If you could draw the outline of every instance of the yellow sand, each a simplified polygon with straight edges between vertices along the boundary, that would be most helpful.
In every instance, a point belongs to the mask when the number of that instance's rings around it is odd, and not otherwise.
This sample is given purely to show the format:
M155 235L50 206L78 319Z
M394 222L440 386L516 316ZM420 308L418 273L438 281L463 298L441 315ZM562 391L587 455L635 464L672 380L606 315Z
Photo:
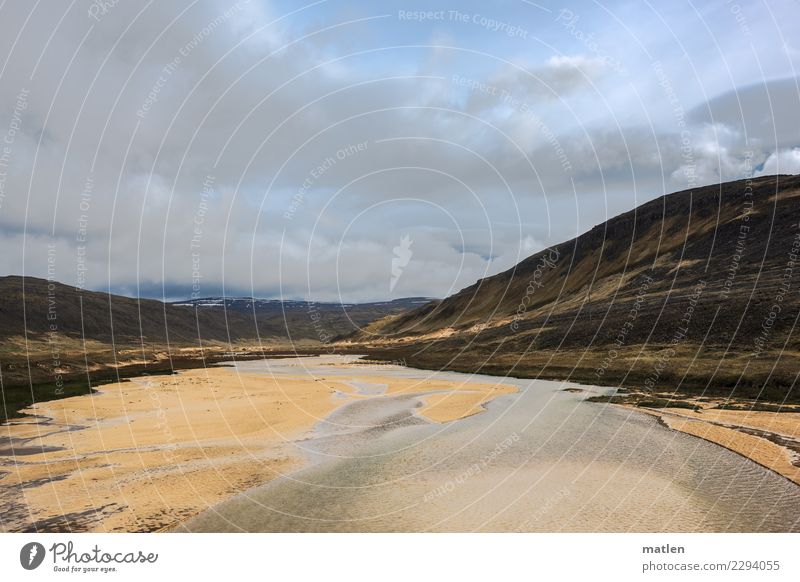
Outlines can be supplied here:
M800 468L792 464L792 454L788 449L759 436L747 434L738 430L713 424L719 422L733 426L753 428L792 437L800 436L800 413L780 413L760 411L743 411L706 409L700 412L677 408L660 410L651 410L636 407L636 410L649 413L660 418L671 428L715 443L752 460L780 474L800 485Z
M306 376L273 378L252 374L238 374L228 367L185 371L177 375L145 377L101 387L101 393L39 404L30 410L38 418L15 421L0 428L0 436L14 438L17 447L57 447L58 451L0 457L0 530L17 531L36 522L38 529L92 531L150 531L168 528L233 495L298 468L301 463L295 442L305 436L315 423L354 398L380 398L384 396L358 396L344 380L359 380L355 377L332 380ZM516 390L509 386L371 377L361 380L389 385L386 394L444 392L421 397L425 403L420 413L436 422L448 422L480 411L483 404L498 395Z
M444 423L470 416L483 411L486 403L500 395L516 392L516 388L510 385L475 383L467 382L459 383L437 380L419 380L397 379L390 382L386 395L395 395L401 393L415 393L435 391L436 393L421 397L423 404L418 413L430 420L439 423Z
M743 411L705 408L702 412L697 412L686 409L668 409L672 412L696 419L752 428L779 434L792 438L800 438L800 413L790 412Z

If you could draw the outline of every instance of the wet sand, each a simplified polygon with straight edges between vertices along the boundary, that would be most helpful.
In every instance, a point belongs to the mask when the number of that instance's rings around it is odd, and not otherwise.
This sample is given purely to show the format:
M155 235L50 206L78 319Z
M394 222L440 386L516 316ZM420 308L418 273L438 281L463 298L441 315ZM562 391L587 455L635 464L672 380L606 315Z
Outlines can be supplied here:
M791 447L797 434L798 414L717 410L708 402L699 414L685 409L651 410L585 402L586 394L605 394L607 389L556 382L508 379L368 364L351 357L324 357L238 362L235 367L202 369L102 386L99 394L43 403L30 410L34 416L0 427L0 529L7 531L146 531L161 530L218 531L794 531L800 528L800 488L763 467L795 480Z
M382 398L352 397L317 426L303 447L308 463L291 474L245 491L182 523L176 530L202 532L377 532L474 531L687 532L800 531L800 487L759 464L711 442L668 428L654 416L618 406L586 401L587 395L606 396L609 389L561 382L505 378L503 382L519 389L496 397L482 412L443 425L427 421L419 414L421 398L401 388L391 392L385 381L391 374L396 386L421 387L428 382L497 382L495 377L394 367L369 369L346 361L303 363L328 380L346 379L361 367L355 388L364 394L384 394ZM242 373L264 374L264 367L250 362L239 365ZM285 361L280 365L288 375L292 363ZM427 399L433 406L439 398Z
M332 378L307 373L300 367L271 377L231 368L211 368L185 371L175 375L146 377L102 386L98 394L42 403L28 410L32 417L16 420L0 429L0 531L150 531L168 529L227 498L300 468L307 461L299 445L309 437L315 425L343 406L360 400L409 396L416 401L416 410L423 422L446 423L480 412L489 400L517 389L493 383L476 383L384 377L359 378L358 366Z
M669 408L654 410L636 407L636 410L656 416L669 428L704 439L733 451L775 472L800 485L800 413L739 410L729 410L706 408L696 411L679 408Z

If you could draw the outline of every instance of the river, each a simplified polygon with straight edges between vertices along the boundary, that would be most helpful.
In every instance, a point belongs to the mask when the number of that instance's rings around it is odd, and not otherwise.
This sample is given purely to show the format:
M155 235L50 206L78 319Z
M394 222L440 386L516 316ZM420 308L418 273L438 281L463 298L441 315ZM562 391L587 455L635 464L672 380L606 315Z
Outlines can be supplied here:
M608 393L608 389L552 381L516 379L412 369L393 365L364 365L351 356L326 356L318 358L279 359L236 363L238 370L244 374L289 375L307 374L316 378L361 379L353 387L364 394L379 395L385 387L379 379L388 377L510 383L520 390L490 401L485 412L445 424L433 424L414 413L420 403L419 395L373 397L348 403L318 424L311 434L294 444L309 463L302 469L241 494L204 512L180 527L189 531L341 532L426 531L520 531L647 532L800 531L800 487L753 462L712 443L668 429L651 416L610 405L586 402L587 395Z

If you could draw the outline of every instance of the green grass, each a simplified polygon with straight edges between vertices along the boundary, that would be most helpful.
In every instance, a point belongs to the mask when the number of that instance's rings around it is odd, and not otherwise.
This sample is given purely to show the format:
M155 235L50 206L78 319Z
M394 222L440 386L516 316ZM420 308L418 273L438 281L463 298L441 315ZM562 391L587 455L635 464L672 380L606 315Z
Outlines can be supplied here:
M587 399L588 401L593 402L619 404L628 404L646 408L679 408L695 410L699 410L702 408L695 404L681 400L653 397L647 397L624 395L615 394L604 396L594 396Z
M739 404L721 404L715 407L717 409L727 410L750 411L779 412L800 412L800 407L796 406L774 404L772 403L755 403L751 404L745 403Z
M73 396L86 395L97 391L90 388L87 382L71 382L63 384L59 390L55 383L44 383L31 386L25 386L3 387L0 412L0 422L4 422L10 419L25 416L21 411L36 402L42 402L56 400Z
M653 398L651 399L642 399L635 403L636 406L650 408L676 408L696 410L700 410L702 408L695 404L679 400L666 399L662 398Z

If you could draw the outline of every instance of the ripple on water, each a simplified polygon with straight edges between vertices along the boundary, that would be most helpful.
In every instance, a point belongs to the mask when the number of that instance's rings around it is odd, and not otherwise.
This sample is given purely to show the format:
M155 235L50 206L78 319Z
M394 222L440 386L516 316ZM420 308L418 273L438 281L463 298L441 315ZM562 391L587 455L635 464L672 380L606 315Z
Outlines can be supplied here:
M408 395L360 400L344 406L317 426L311 439L299 443L311 463L304 469L238 496L187 522L186 529L198 531L779 531L800 530L800 487L742 457L713 444L660 426L653 417L615 407L584 402L585 394L562 391L568 384L547 381L507 380L520 388L520 393L501 396L490 403L486 412L444 425L431 424L414 414L420 399ZM389 365L374 369L358 365L347 367L347 357L302 358L288 370L284 359L268 363L270 372L330 376L426 378L432 373ZM438 372L436 378L463 381L470 375ZM471 376L472 382L498 381L485 376Z

